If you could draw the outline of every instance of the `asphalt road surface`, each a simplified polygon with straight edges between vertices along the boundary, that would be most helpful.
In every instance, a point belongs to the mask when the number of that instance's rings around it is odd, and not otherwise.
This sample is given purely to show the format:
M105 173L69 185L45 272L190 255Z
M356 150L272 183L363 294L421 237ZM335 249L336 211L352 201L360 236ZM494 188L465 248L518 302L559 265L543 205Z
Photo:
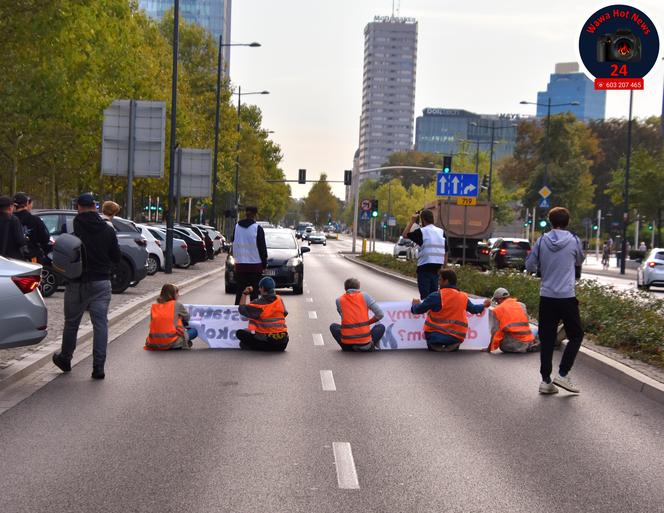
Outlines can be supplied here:
M148 322L140 323L111 345L105 382L91 381L89 358L0 417L0 509L3 513L90 512L318 512L322 513L357 512L548 512L664 512L664 408L582 364L573 369L582 395L538 396L538 355L490 355L473 351L443 354L417 350L358 354L341 352L329 335L328 325L338 318L333 304L346 276L360 276L364 289L380 300L408 299L415 295L415 287L386 279L339 257L332 243L305 256L307 294L300 296L285 295L291 341L284 354L265 354L228 350L209 350L199 341L190 352L155 353L142 350ZM183 297L185 302L229 304L221 278Z

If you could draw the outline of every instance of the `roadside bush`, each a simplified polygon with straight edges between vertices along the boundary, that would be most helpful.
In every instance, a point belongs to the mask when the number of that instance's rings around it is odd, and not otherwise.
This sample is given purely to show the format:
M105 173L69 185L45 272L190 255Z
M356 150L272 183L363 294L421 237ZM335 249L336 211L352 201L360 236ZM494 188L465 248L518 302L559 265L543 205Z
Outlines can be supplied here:
M577 285L577 297L579 301L582 320L586 333L594 335L597 343L604 346L615 348L629 356L664 368L664 300L653 299L650 295L638 291L624 292L591 280L581 280ZM537 317L539 301L539 279L526 274L512 271L482 272L473 267L456 267L460 289L471 294L490 298L497 287L506 287L513 296L525 303L532 317ZM412 277L416 277L416 263L394 259L391 255L370 253L361 258L368 262Z

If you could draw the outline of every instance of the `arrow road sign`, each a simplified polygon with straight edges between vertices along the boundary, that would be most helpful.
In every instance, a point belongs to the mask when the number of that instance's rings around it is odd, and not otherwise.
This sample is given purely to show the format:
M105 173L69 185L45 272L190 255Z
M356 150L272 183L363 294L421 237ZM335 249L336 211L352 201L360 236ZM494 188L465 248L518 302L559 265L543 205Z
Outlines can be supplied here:
M437 196L450 196L477 197L479 190L478 175L470 173L467 174L463 173L437 173Z

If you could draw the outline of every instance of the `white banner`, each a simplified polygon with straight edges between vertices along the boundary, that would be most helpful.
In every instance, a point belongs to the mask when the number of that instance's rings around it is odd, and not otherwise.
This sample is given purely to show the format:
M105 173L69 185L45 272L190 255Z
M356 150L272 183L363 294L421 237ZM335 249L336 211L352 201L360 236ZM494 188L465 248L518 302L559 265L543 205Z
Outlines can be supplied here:
M198 332L198 339L206 343L212 348L239 348L239 341L236 337L236 331L239 329L246 329L248 324L248 320L239 314L237 306L233 305L228 306L224 305L184 305L189 312L190 316L189 326L197 328Z

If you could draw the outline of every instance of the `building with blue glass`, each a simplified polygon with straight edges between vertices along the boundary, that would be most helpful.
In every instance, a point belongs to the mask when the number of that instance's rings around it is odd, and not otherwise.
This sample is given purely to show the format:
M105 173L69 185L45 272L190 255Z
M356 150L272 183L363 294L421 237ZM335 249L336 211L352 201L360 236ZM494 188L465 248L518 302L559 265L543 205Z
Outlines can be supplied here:
M578 119L585 121L605 119L606 90L598 91L594 89L594 82L587 77L584 73L580 72L578 63L558 63L555 67L555 72L551 75L546 91L538 92L537 99L537 118L543 118L547 116L549 98L552 105L551 110L551 115L567 112L574 114ZM554 107L555 104L563 104L579 101L579 105Z

